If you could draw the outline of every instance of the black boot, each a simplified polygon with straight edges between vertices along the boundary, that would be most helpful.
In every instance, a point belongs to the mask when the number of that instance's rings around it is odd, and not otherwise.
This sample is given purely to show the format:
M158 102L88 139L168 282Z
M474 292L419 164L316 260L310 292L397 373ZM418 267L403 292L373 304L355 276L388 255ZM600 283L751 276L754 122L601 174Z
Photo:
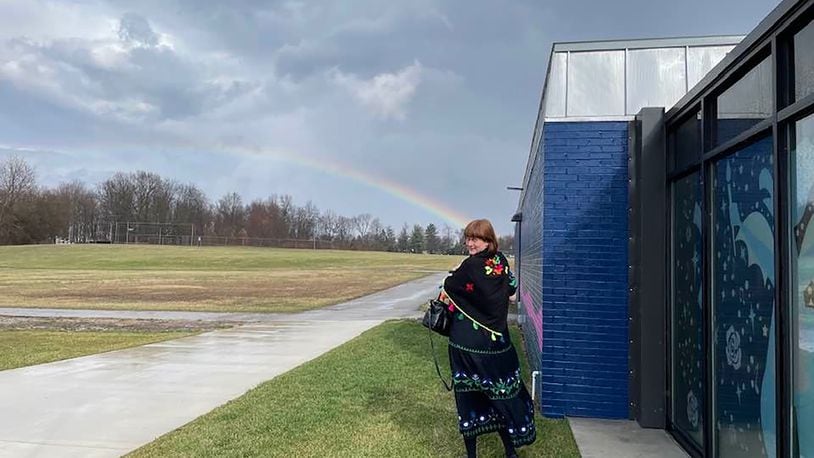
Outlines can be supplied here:
M498 431L504 446L505 454L506 458L518 458L517 452L512 443L511 438L509 434L507 429L502 429Z
M467 453L467 458L477 458L477 452L476 454L477 444L477 435L472 437L464 437L464 441Z

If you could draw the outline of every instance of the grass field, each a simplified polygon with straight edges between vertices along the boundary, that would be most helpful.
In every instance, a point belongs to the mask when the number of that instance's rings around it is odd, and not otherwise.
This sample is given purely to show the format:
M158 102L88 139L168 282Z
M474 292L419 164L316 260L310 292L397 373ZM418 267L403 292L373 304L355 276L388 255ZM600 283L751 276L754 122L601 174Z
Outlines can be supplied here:
M259 312L293 312L317 308L368 294L435 272L444 272L460 263L461 257L434 255L414 255L397 253L257 248L108 245L43 245L39 246L0 246L0 307L34 307L112 309Z
M44 363L81 356L126 348L161 341L178 338L194 334L193 332L174 331L160 332L114 331L59 331L35 329L37 330L0 330L0 370L3 370Z
M437 377L430 353L426 328L409 321L391 321L364 333L359 337L316 359L263 384L237 399L162 437L128 456L132 458L170 457L234 457L257 456L292 457L452 457L465 455L461 437L457 430L457 416L452 394L445 391ZM550 420L537 417L538 437L536 443L520 450L520 457L579 457L567 420ZM503 457L503 451L496 433L479 438L479 457ZM445 340L435 335L442 373L449 374ZM520 336L516 329L511 334L521 353ZM523 373L528 376L528 369L524 364ZM527 359L521 355L521 365Z

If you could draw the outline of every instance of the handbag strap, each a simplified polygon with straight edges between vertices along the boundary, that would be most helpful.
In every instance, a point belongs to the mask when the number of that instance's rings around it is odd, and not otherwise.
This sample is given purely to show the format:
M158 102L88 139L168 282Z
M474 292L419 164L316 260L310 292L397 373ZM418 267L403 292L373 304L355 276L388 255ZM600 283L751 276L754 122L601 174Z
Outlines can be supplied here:
M431 350L433 357L437 374L447 391L451 391L452 389L451 384L452 386L452 379L448 385L441 373L437 359L436 352L434 348L434 345L432 337L433 332L428 328L429 334L430 346L431 344Z

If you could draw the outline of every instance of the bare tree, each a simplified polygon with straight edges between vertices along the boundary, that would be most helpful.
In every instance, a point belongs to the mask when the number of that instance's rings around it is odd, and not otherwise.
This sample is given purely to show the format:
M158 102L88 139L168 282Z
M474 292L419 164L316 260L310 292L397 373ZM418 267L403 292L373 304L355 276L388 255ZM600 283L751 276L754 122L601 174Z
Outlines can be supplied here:
M397 251L397 240L396 235L394 230L391 226L387 226L385 230L385 247L386 251L392 252Z
M175 196L173 200L172 221L178 223L190 223L194 225L195 234L201 234L205 233L205 228L212 218L211 205L203 192L193 184L179 185L175 187Z
M364 248L370 250L382 251L386 250L386 233L384 227L378 218L374 218L370 221L367 233L364 239L366 243L365 242Z
M409 244L410 240L408 230L408 224L404 223L398 236L396 244L397 250L400 252L407 252L409 249Z
M151 172L116 173L93 189L78 181L60 184L56 189L39 189L36 185L34 169L17 156L0 161L0 243L35 243L59 237L76 242L115 241L125 239L115 223L131 222L194 224L196 234L219 235L246 239L250 237L277 238L320 239L330 241L332 246L342 248L397 251L435 251L435 225L430 225L425 232L419 225L413 226L412 235L406 223L398 237L391 226L385 227L379 219L365 213L349 218L328 210L323 213L310 201L298 207L290 195L274 196L244 206L240 195L234 192L224 195L213 206L204 193L193 184L181 185ZM182 233L170 233L172 229L161 226L161 236L186 235L189 228L184 228ZM445 241L452 243L448 234ZM436 252L444 251L442 245Z
M60 234L61 237L74 242L86 242L97 238L97 231L101 225L99 204L96 194L79 181L60 184L55 191L56 198L60 203L61 211L67 211L67 219L64 223L63 230Z
M280 214L287 232L284 236L289 236L291 235L295 213L295 206L293 202L293 198L289 195L278 196L277 203L280 209Z
M233 192L225 195L219 200L216 207L215 222L215 230L218 235L233 237L240 233L245 224L245 208L243 207L242 200L239 194Z
M319 221L319 211L315 205L309 200L304 207L295 208L294 217L292 221L291 233L294 238L299 238L303 239L312 238L316 230L316 226Z
M25 243L24 236L25 231L23 213L26 207L25 201L31 199L35 191L36 186L35 171L26 161L17 156L11 156L0 162L0 243L6 244L11 243Z
M272 222L269 207L265 201L258 199L251 202L247 208L246 227L247 233L249 237L255 237L268 238L272 237Z
M341 215L337 217L336 225L337 229L337 234L336 238L339 242L341 246L349 247L352 237L352 225L351 218L346 217Z
M101 210L104 217L110 221L136 221L135 206L135 187L129 175L119 172L107 180L100 184L98 192Z
M352 222L353 228L359 238L365 240L369 234L372 219L372 215L366 213L360 214L352 218Z
M327 210L320 216L319 223L320 236L325 238L330 241L336 239L338 232L338 215L331 210Z
M130 181L132 182L134 194L134 206L135 220L147 222L169 222L171 214L174 194L174 185L171 181L165 180L159 175L154 173L142 171L134 172L130 177Z

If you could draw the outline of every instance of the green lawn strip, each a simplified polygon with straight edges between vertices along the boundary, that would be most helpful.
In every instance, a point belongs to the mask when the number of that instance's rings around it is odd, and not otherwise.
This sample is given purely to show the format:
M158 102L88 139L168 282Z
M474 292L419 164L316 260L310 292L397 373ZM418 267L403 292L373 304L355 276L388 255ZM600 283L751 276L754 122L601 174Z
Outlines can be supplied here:
M452 394L445 391L436 376L430 353L426 329L411 321L391 321L364 333L359 337L316 359L263 384L221 407L133 452L129 457L211 457L234 456L391 457L460 456L464 454L463 442L457 430L457 415ZM538 441L532 446L521 449L521 456L580 456L566 421L538 418ZM479 439L480 456L502 456L502 447L496 433ZM449 373L443 338L435 337L444 375ZM513 338L520 342L519 333L515 330Z
M150 343L173 339L195 334L194 332L172 331L161 332L113 331L60 331L38 330L0 330L0 370L3 370L44 363L142 345Z

